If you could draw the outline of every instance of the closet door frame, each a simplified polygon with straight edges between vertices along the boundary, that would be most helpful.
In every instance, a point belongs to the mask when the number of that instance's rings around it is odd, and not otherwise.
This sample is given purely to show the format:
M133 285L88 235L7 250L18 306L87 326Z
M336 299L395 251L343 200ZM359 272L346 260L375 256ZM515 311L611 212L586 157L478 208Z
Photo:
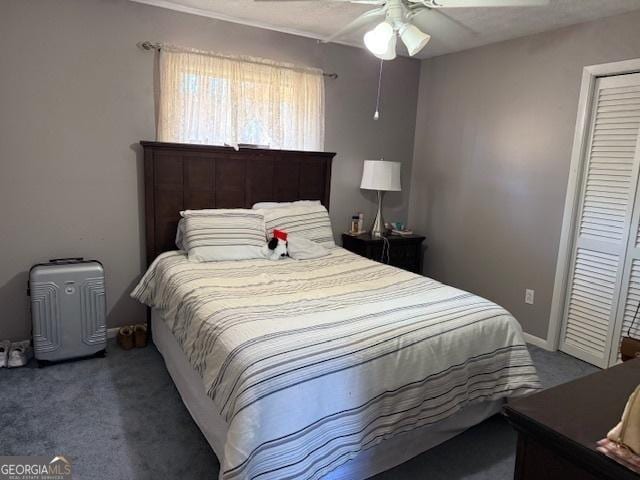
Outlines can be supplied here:
M549 350L558 350L562 331L566 300L568 279L572 262L572 254L576 237L575 233L579 223L577 217L580 210L582 183L585 168L586 150L589 146L591 117L591 109L597 78L602 77L634 73L640 73L640 58L618 62L588 66L583 69L582 79L568 181L558 255L547 338L542 346Z

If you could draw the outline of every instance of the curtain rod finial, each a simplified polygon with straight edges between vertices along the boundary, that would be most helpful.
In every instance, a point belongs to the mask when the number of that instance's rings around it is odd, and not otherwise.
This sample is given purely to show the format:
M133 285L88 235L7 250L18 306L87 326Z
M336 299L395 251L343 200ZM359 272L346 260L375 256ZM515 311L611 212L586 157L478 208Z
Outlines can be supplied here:
M150 51L151 50L159 50L161 46L159 43L154 43L150 41L142 41L137 44L139 48Z

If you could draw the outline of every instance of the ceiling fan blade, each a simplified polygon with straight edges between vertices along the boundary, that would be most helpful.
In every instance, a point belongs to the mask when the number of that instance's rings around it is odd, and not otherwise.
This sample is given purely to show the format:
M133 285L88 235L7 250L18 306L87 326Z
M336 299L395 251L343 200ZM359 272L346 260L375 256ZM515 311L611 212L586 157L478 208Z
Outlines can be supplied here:
M327 1L341 3L363 4L372 5L379 5L383 4L385 0L253 0L259 2L300 2L313 1L317 2L322 1Z
M428 0L424 1L418 0L409 0L416 3L421 3L434 8L458 8L481 7L513 7L536 6L544 6L549 4L551 0Z
M341 36L354 31L368 24L378 18L384 18L386 14L386 8L382 7L376 9L370 10L362 14L348 24L347 25L330 36L322 40L323 43L327 43L332 41Z

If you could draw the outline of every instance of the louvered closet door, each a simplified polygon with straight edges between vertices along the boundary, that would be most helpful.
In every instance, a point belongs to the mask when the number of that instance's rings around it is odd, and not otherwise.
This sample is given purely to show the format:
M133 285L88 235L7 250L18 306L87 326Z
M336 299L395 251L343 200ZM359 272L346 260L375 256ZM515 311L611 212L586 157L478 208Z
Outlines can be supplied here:
M640 182L638 182L629 238L628 243L621 289L609 361L610 365L619 361L619 345L622 335L626 334L630 327L637 307L640 300ZM627 87L626 91L619 95L627 101L628 112L627 121L631 133L627 141L628 152L635 151L635 161L640 164L640 74L628 76L636 78L635 86ZM636 321L635 327L630 333L640 339L640 324ZM635 139L631 139L634 130L636 134Z
M581 200L577 222L560 348L565 352L601 367L608 366L612 351L617 347L616 323L627 248L630 232L636 237L637 228L631 228L634 206L638 181L638 136L640 129L640 73L597 79L593 97L590 136L585 155Z

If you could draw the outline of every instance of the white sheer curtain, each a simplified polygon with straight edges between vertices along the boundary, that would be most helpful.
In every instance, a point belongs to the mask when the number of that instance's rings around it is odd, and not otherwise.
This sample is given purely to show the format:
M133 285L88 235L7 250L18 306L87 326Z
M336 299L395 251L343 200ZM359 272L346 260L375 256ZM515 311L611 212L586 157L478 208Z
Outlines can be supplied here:
M160 54L160 94L158 122L158 141L221 145L256 144L278 149L309 150L324 150L324 82L321 70L305 68L245 57L233 58L202 52L162 47Z

